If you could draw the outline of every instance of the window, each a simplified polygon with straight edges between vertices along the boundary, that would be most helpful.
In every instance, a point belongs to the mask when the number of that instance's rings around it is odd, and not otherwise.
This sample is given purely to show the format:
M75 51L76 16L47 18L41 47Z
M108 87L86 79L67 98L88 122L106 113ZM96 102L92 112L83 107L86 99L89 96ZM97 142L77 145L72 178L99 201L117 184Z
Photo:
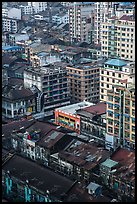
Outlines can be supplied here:
M107 84L107 88L109 88L109 84Z
M112 83L115 83L115 81L116 80L112 79Z
M101 92L104 93L104 89L101 89Z
M108 119L108 124L113 125L113 120L112 119Z
M101 80L104 80L104 77L101 77Z
M135 116L135 110L132 110L132 115Z
M105 96L101 95L101 99L104 99L104 97Z
M113 71L112 76L115 76L115 73Z
M108 100L111 101L113 101L113 96L108 96Z
M104 74L104 71L102 69L101 74Z
M132 126L132 132L135 132L135 126Z
M108 127L108 132L112 133L113 132L113 128L109 126Z
M101 83L101 86L104 87L104 83Z
M113 109L113 105L112 104L108 104L108 108L111 109Z
M109 111L108 114L109 117L113 117L113 112Z

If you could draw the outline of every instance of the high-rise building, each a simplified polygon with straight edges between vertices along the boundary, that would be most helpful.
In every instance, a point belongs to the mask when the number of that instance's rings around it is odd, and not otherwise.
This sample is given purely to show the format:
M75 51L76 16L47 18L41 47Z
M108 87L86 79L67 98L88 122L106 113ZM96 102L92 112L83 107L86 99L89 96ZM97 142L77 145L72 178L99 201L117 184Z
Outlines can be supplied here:
M53 114L53 110L56 108L61 106L70 104L68 88L67 73L60 63L55 63L57 64L34 68L32 67L25 69L24 74L24 86L27 87L32 87L32 85L34 85L43 93L44 97L44 106L43 111L48 114Z
M112 89L114 85L121 84L121 79L127 79L129 83L130 82L134 81L135 77L135 63L130 61L127 61L119 59L109 59L104 63L104 67L101 67L100 70L100 100L106 102L107 100L107 91Z
M116 8L116 4L117 6L116 2L95 2L95 30L94 35L95 35L94 39L94 43L96 44L100 44L101 42L101 26L103 22L107 22L108 17L112 17L110 16L114 15Z
M114 57L118 56L122 59L128 60L135 61L135 20L133 16L127 15L123 15L123 16L119 18L115 16L109 18L107 22L103 22L101 25L101 46L102 56L109 57Z
M71 42L76 41L80 42L85 41L83 42L91 43L91 31L93 30L92 26L93 22L92 23L93 19L94 3L92 2L73 2L69 7L69 22L70 40Z
M70 92L71 101L75 103L76 102L80 102L84 100L86 100L95 103L99 102L99 77L100 67L102 66L102 62L98 60L98 61L93 62L89 63L76 65L68 66L66 67L68 75L69 82L69 86Z
M120 146L131 149L135 149L135 84L129 83L127 83L127 80L122 80L123 85L115 85L113 90L108 91L107 102L107 110L106 117L107 121L106 130L106 147L108 148L113 147L111 148L115 149Z

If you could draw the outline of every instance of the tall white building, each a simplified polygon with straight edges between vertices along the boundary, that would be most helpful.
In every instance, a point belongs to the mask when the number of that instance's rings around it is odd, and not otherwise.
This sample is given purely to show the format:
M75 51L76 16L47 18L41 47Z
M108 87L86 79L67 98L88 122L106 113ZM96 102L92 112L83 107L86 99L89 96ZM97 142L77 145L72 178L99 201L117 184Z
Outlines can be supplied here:
M91 29L92 31L91 21L91 17L94 10L94 3L92 2L73 2L69 7L69 24L70 38L71 42L76 41L80 42L85 41L85 42L90 43Z
M94 40L95 44L100 44L101 42L100 36L101 32L101 25L103 22L107 22L108 17L109 17L113 16L117 7L117 3L115 2L95 2L95 35Z

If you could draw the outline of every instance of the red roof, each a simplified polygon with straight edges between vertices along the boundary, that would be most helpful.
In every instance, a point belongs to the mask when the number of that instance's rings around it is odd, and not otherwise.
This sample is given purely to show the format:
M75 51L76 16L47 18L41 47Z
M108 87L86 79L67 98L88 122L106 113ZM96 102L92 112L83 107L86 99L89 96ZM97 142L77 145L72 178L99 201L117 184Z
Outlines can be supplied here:
M123 20L132 21L134 20L130 17L132 16L124 15L118 20Z
M99 115L107 113L106 112L106 103L104 102L100 102L102 103L99 103L95 105L90 106L85 108L83 108L83 110L96 115L96 114Z
M127 167L132 169L133 168L134 170L135 160L135 153L126 149L120 148L122 149L120 149L112 155L111 159L117 162L118 162L123 166L127 166Z

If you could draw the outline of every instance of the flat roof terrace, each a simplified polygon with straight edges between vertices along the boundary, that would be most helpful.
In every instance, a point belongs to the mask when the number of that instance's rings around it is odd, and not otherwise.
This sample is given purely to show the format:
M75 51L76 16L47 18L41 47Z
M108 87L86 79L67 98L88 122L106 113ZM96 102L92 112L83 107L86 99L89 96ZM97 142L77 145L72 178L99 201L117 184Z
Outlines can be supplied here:
M76 110L83 108L89 107L90 106L94 104L86 101L84 102L82 102L70 105L62 107L55 109L56 110L64 112L70 114L76 114Z

